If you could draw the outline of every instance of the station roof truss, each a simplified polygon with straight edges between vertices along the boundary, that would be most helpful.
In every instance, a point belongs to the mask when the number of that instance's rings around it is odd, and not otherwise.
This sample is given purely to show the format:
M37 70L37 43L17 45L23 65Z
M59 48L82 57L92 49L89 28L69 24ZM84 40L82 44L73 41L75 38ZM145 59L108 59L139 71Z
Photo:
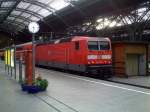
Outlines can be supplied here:
M21 31L27 27L30 22L37 22L41 20L44 21L44 18L52 14L57 15L56 12L72 4L70 3L73 2L78 2L78 0L0 0L0 28L8 31L9 32L16 32ZM58 16L59 18L59 15Z
M138 37L141 36L145 34L150 34L150 1L146 1L144 2L139 4L133 7L129 7L119 10L116 9L115 11L101 15L94 17L96 18L89 19L84 21L80 24L72 26L67 29L70 34L79 34L91 32L95 32L105 36L105 34L113 33L109 31L111 30L114 31L114 29L118 29L117 28L120 30L119 28L123 28L124 31L120 33L120 34L118 37L130 37L130 39L135 38L141 39ZM116 35L119 32L115 31ZM112 37L115 34L111 34ZM116 39L116 36L114 36L115 37Z
M63 29L63 30L68 28L68 32L79 32L77 31L84 32L89 32L93 30L99 31L104 30L106 30L110 28L126 26L133 25L136 31L138 27L137 25L144 22L143 27L140 27L140 28L147 27L150 19L150 4L149 0L0 0L0 29L9 33L15 33L17 34L19 32L24 34L24 32L28 31L23 29L27 29L28 24L33 21L35 22L39 22L41 26L41 29L45 29L42 31L49 29L50 29L50 31L58 32L55 30L59 29ZM132 30L134 28L131 28L127 30Z

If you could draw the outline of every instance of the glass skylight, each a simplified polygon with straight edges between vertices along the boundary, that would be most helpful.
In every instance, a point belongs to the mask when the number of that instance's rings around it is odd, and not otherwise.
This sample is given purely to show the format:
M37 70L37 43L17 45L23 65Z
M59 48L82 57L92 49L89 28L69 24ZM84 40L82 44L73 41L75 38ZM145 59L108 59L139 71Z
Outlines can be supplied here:
M118 26L122 26L123 25L122 22L117 22L117 20L113 20L113 21L107 18L100 18L96 20L98 23L98 25L96 27L97 30L100 30L105 28L108 27L112 28L113 27ZM125 18L128 23L131 24L131 22L127 17Z
M25 21L24 22L24 23L27 27L29 24L29 22Z
M27 9L34 12L36 12L42 8L36 5L32 5Z
M20 15L26 18L31 17L29 16L33 16L32 15L24 12L24 13Z
M16 19L15 21L19 22L23 22L25 20L21 19Z
M38 12L38 13L43 16L45 17L53 13L48 11L49 10L43 9Z
M14 15L19 15L23 12L19 11L15 11L15 10L11 13Z
M1 7L11 7L16 3L12 1L8 1L6 2L2 2Z
M4 14L8 12L5 10L0 10L0 14Z
M0 14L0 18L3 24L4 21L3 18L5 19L5 15L6 17L7 24L9 20L11 24L22 23L26 25L28 25L30 21L36 21L36 22L43 18L48 16L66 7L70 5L71 3L69 2L87 1L85 0L20 0L20 2L16 0L0 0L1 4ZM118 18L114 20L112 18L106 17L101 17L96 20L96 25L95 25L97 29L101 29L109 27L109 28L117 26L121 26L127 24L131 24L136 21L137 22L145 21L150 18L150 11L147 13L143 13L150 7L145 4L140 8L136 10L131 11L130 14L131 15L123 15L123 17L122 19ZM87 26L91 25L90 21L89 23L85 23L85 26ZM12 7L17 3L19 4L15 7ZM11 14L7 16L8 12L11 12ZM134 14L137 18L137 20L135 19L134 18ZM17 23L11 23L12 21ZM133 18L132 16L133 14ZM27 22L26 20L27 18Z
M18 6L16 7L20 8L25 9L30 6L30 4L25 2L20 2Z
M17 7L13 9L10 15L10 16L7 17L6 22L8 23L15 22L22 23L26 25L30 24L29 23L29 21L33 21L37 22L38 21L44 17L46 17L53 13L54 12L62 9L68 6L71 3L68 3L72 0L23 0L16 6ZM12 8L15 5L16 1L17 0L12 0L8 1L10 0L4 1L6 0L0 0L1 4L1 7L7 8L10 10L0 10L0 14L1 18L5 15L11 10L11 6ZM36 2L40 2L38 3L36 5ZM77 1L79 0L75 0L73 1ZM26 20L27 18L27 22Z
M66 0L53 0L53 2L49 4L51 7L57 10L59 10L63 8L64 8L70 4L67 2L64 1Z
M42 3L47 4L53 2L55 0L36 0Z
M113 27L116 26L117 22L115 21L114 21L110 23L109 26L109 27Z
M7 19L12 20L16 19L13 17L8 17Z
M150 15L150 12L148 12L143 18L144 21L148 19L149 19Z
M34 16L33 15L30 19L33 21L35 21L35 22L40 20L41 19Z
M25 25L21 24L18 23L18 22L10 20L7 19L4 23L6 25L6 29L9 30L15 31L13 30L19 31L25 28Z

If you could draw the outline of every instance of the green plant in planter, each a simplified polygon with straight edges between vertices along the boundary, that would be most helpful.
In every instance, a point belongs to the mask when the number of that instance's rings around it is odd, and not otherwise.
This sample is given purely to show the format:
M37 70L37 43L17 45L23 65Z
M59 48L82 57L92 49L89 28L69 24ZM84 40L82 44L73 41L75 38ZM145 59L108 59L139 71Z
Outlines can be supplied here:
M42 79L44 80L41 80L40 84L40 88L44 90L46 90L46 89L48 86L48 81L46 79Z
M39 89L45 90L46 90L46 89L48 86L48 81L45 79L36 79L35 85L39 87L41 88Z
M39 80L38 78L35 82L36 87L37 86L40 86L42 79Z

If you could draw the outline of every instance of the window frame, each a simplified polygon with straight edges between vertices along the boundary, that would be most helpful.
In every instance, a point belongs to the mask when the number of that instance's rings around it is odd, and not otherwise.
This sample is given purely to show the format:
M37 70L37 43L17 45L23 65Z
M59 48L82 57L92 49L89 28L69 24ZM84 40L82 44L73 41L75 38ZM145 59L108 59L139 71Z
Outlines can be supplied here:
M80 50L80 42L79 41L75 41L75 50L78 50L76 51Z
M88 45L87 43L88 47L88 50L95 51L100 51L104 49L101 49L101 44L99 43L103 42L107 42L109 46L109 49L106 50L110 50L111 49L110 42L108 41L88 41ZM95 49L96 50L89 49L89 42L96 42L98 46L97 47L98 49L97 50Z

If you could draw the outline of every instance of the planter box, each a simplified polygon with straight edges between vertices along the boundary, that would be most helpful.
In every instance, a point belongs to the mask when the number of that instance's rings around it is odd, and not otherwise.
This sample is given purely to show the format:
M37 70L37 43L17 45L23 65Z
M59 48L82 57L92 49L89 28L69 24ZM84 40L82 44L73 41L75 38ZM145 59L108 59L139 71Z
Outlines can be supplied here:
M42 90L37 86L31 86L24 84L21 85L22 91L27 91L29 93L33 93L31 94L37 93Z
M39 88L41 92L44 91L46 91L46 89Z
M30 86L25 84L21 84L22 91L25 91L29 93L34 94L39 92L46 91L46 89L43 89L38 86L33 86L35 85Z
M37 86L29 86L28 91L27 89L28 93L34 94L39 92L40 90L41 89Z
M22 91L27 91L29 87L29 86L25 84L21 84Z

